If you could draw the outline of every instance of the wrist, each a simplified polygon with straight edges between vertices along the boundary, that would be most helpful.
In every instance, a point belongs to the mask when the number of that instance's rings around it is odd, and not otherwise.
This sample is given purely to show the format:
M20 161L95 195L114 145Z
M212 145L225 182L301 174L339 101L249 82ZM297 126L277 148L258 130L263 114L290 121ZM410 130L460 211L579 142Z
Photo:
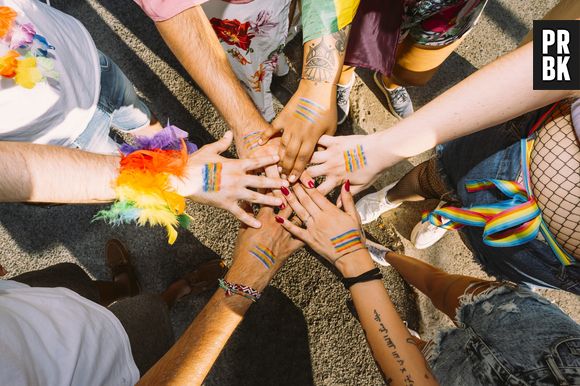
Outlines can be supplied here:
M342 257L336 262L335 266L339 270L343 277L347 278L351 277L355 277L373 268L374 268L374 264L367 249L360 249L354 252L348 254Z

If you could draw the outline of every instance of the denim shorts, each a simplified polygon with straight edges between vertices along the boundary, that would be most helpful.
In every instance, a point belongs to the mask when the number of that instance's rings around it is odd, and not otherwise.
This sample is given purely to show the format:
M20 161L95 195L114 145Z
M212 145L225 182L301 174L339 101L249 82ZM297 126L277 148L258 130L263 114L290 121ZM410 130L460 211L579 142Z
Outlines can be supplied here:
M441 145L436 148L438 173L451 192L447 200L458 202L463 208L494 203L507 199L495 189L469 193L465 189L466 180L491 178L516 181L521 172L521 158L519 141L527 136L529 129L547 109L539 109L508 122ZM487 273L501 280L508 280L518 283L549 288L558 288L580 295L580 265L563 266L546 243L537 239L516 247L491 247L483 243L483 229L476 227L464 227L460 231L465 242L474 254L477 261Z
M123 132L128 132L145 127L149 124L152 115L149 109L138 97L132 84L118 66L107 56L99 51L99 58L101 70L100 95L95 113L83 133L73 142L73 146L91 152L105 154L117 154L119 143L113 139L111 129L113 127Z
M511 285L502 285L491 290L470 298L464 298L457 312L456 320L458 327L443 331L424 348L424 354L435 376L442 385L475 386L482 385L580 385L580 326L557 307L528 289Z

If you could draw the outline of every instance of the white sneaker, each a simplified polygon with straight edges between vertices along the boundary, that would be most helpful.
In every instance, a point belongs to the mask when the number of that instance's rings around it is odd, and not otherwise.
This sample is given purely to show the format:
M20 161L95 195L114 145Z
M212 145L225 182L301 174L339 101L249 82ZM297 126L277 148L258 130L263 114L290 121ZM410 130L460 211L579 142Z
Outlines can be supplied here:
M365 244L372 259L376 263L383 266L391 266L385 259L386 254L391 251L391 250L379 244L374 242L367 239Z
M381 214L398 207L402 203L394 204L387 201L386 196L388 191L398 183L397 181L374 193L368 194L356 202L356 208L361 218L362 224L367 224L379 218Z
M415 248L420 249L425 249L433 245L441 239L447 232L447 230L433 225L428 221L424 222L424 223L420 221L413 229L411 235L411 241ZM436 209L440 208L446 203L442 201L438 205Z

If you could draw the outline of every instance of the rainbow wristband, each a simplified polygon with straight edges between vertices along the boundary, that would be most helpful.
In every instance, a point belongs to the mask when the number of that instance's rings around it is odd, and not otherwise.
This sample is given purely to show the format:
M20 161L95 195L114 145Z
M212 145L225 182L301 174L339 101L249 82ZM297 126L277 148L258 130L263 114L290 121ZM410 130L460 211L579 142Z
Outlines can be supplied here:
M117 199L109 209L99 211L93 220L103 220L112 225L120 225L134 222L141 226L148 224L152 226L159 225L166 227L169 244L173 244L177 237L177 226L186 228L189 224L191 218L185 211L185 198L177 193L171 185L170 176L183 177L190 154L197 150L197 145L186 141L187 133L173 125L169 125L152 137L137 137L134 145L125 144L120 147L121 154L120 169L115 188Z

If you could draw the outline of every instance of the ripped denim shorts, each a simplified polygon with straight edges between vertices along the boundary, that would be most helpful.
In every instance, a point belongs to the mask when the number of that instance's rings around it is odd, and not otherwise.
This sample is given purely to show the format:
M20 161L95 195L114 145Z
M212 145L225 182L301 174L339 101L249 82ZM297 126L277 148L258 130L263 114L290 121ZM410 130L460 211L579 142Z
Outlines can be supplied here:
M474 386L483 385L580 385L580 326L556 306L526 288L505 283L475 296L464 296L457 311L456 322L458 327L443 331L425 347L424 354L435 376L442 385Z

